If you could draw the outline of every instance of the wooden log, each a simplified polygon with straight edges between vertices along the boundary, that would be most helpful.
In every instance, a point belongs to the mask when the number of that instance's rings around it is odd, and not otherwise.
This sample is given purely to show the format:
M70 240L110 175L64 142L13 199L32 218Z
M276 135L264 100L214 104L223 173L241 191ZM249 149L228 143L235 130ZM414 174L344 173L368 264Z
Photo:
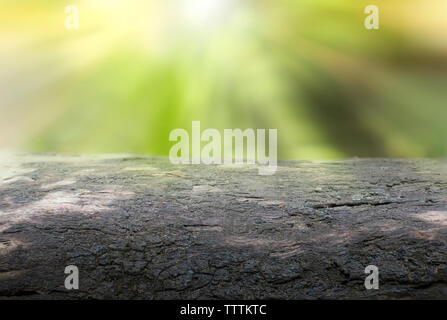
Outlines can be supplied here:
M399 298L447 298L447 160L354 159L339 161L296 161L280 162L277 172L271 176L258 175L257 166L172 165L167 158L130 155L72 156L23 154L19 155L3 154L0 159L0 298L73 299L93 298L108 299L229 299ZM69 264L79 268L79 290L67 290L63 284L67 276L64 271ZM379 268L379 289L366 290L364 283L368 264Z

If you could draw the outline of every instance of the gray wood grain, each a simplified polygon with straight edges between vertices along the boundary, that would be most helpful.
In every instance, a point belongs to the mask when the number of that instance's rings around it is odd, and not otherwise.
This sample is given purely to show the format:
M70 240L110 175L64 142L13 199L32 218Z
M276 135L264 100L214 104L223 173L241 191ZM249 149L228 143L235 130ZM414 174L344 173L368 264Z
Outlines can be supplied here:
M447 160L431 160L354 159L341 161L299 161L281 162L276 175L262 177L254 166L171 165L167 158L130 155L85 156L35 155L31 154L15 155L3 153L0 157L0 299L14 298L187 299L224 299L405 298L447 298ZM80 271L80 289L68 291L64 286L66 265L76 265ZM365 267L371 264L379 268L379 290L365 290Z

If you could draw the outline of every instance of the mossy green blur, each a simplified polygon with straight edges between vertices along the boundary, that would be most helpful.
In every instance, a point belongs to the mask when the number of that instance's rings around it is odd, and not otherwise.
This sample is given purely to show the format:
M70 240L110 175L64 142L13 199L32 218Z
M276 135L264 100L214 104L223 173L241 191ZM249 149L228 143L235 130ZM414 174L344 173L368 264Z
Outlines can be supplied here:
M0 14L0 148L21 148L25 150L78 153L128 152L167 155L172 144L168 139L170 131L176 128L190 129L192 120L201 121L202 128L278 128L278 155L280 159L319 158L336 158L358 156L415 157L435 157L447 155L447 56L447 2L443 0L338 1L320 0L213 0L212 6L204 0L75 0L65 1L21 0L2 0ZM380 30L366 30L364 8L371 3L380 8ZM64 26L66 5L77 5L80 15L79 30L68 31Z

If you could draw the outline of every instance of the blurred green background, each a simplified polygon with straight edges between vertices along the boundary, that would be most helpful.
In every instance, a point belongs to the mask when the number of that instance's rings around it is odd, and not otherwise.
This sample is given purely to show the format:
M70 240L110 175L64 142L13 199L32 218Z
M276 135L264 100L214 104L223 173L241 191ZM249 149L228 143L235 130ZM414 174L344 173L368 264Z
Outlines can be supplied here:
M191 120L200 120L202 128L278 128L278 155L280 159L315 158L336 158L357 156L430 157L447 156L447 0L389 0L385 1L321 0L66 0L0 0L0 148L77 153L127 152L167 155L173 143L168 141L169 133L174 128L191 129ZM380 8L380 30L366 30L364 8L371 3ZM66 5L77 5L80 14L79 31L65 29Z

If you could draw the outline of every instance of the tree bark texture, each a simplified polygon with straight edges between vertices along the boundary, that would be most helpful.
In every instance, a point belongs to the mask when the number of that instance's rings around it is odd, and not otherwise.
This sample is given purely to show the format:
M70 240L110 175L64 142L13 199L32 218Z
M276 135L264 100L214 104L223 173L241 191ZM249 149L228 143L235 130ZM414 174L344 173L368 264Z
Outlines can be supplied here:
M354 159L335 161L281 161L275 175L260 176L256 166L192 165L172 165L167 158L132 155L67 156L43 154L2 154L0 158L0 299L54 299L318 299L392 299L426 298L447 299L447 160ZM79 268L79 290L66 290L64 268L73 264ZM379 289L366 290L364 283L368 264L379 268Z

